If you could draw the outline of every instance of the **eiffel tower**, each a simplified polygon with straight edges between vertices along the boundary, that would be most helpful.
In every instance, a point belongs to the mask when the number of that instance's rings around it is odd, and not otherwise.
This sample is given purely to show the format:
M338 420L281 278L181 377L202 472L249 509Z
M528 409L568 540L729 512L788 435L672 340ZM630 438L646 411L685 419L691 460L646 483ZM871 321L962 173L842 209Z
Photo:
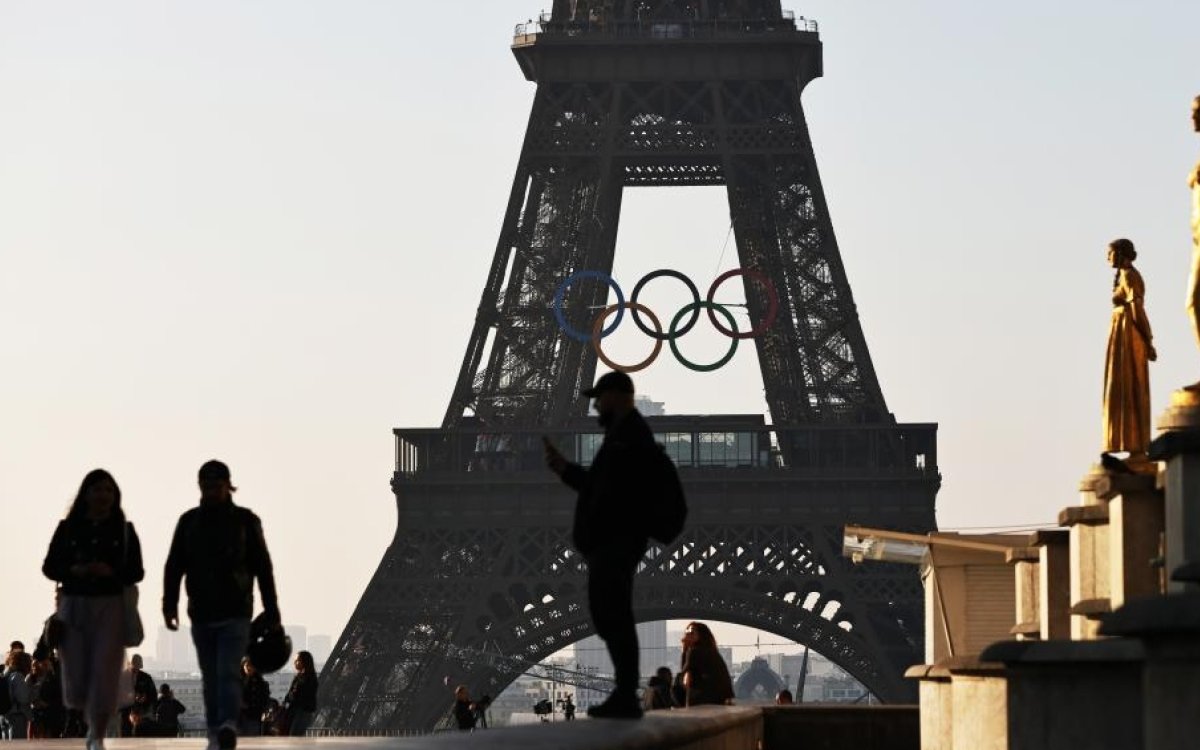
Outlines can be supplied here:
M589 330L610 289L592 280L563 285L575 272L612 270L623 192L626 187L725 185L740 264L768 278L769 285L741 275L763 381L772 421L758 415L651 417L651 426L679 464L692 510L685 533L670 546L652 545L636 577L635 610L639 620L708 619L756 627L809 646L836 662L881 700L912 702L917 694L902 672L922 659L923 597L915 567L890 564L855 566L841 555L842 527L849 522L916 532L934 531L938 474L935 424L898 424L885 406L838 249L801 103L802 89L822 73L822 47L816 24L783 11L776 0L555 0L552 12L517 28L512 52L536 93L505 217L462 367L441 428L395 430L398 530L321 675L321 723L340 730L433 729L449 712L454 685L467 684L473 696L496 695L526 668L592 633L585 600L585 565L569 542L572 497L542 465L540 435L549 433L570 457L586 462L601 440L578 393L594 379L597 356L586 336L564 335L552 307L573 330Z

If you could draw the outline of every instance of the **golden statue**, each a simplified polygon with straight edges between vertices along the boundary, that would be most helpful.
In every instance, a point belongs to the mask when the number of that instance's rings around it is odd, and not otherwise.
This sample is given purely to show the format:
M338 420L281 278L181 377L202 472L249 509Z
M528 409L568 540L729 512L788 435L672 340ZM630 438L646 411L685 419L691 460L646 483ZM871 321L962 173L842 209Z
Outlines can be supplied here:
M1189 320L1198 344L1200 344L1200 162L1189 172L1188 185L1192 193L1192 203L1191 226L1193 238L1193 251L1188 286L1187 308ZM1159 428L1164 430L1187 429L1200 429L1200 381L1172 393L1170 406L1159 422ZM1191 115L1193 129L1200 133L1200 95L1192 102Z
M1137 256L1134 245L1129 239L1118 239L1110 243L1107 256L1110 264L1116 270L1112 296L1113 309L1107 350L1103 396L1103 451L1107 453L1128 453L1127 465L1135 469L1148 465L1147 455L1151 439L1149 372L1148 363L1158 358L1152 342L1152 333L1144 308L1145 285L1140 274L1132 265Z
M1189 283L1188 312L1198 344L1200 344L1200 164L1199 162L1189 175L1188 185L1192 192L1192 208L1191 225L1194 245ZM1193 100L1191 113L1194 130L1200 134L1200 95ZM1200 390L1200 383L1189 387L1189 390Z

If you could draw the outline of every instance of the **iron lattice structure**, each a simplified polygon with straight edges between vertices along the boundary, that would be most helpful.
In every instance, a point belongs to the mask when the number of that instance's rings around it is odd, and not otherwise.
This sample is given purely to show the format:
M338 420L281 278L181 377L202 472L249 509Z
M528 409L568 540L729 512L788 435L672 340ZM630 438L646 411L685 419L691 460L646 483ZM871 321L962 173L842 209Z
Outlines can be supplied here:
M841 534L847 521L924 533L934 529L934 501L940 482L936 459L936 425L896 425L876 379L833 231L800 101L803 87L821 74L821 44L814 24L794 19L768 0L555 1L553 12L517 30L513 53L537 90L501 233L464 361L441 429L396 431L398 532L322 674L322 722L343 730L430 729L447 713L455 683L494 696L527 666L592 633L585 598L585 565L569 544L571 500L541 465L540 435L549 430L575 459L586 462L599 442L578 392L595 377L596 358L590 346L561 334L550 307L559 285L574 271L612 269L623 190L628 186L726 185L740 264L766 273L778 288L780 315L756 344L773 426L759 416L651 419L652 426L679 463L693 510L687 530L673 546L650 548L639 573L634 606L640 621L696 617L751 625L803 643L833 659L883 700L913 700L916 690L901 678L905 667L921 661L923 593L915 567L886 565L855 567L841 556ZM583 282L566 290L563 312L575 329L586 330L609 290ZM763 321L769 302L759 285L744 283L751 323Z

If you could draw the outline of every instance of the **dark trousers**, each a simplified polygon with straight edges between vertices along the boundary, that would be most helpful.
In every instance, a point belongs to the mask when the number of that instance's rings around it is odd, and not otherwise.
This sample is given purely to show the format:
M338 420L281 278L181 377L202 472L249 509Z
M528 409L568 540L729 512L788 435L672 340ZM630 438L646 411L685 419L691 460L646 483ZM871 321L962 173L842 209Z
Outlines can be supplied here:
M241 663L249 641L250 618L239 618L213 623L192 623L192 635L202 675L206 722L210 737L223 727L236 728L241 709L242 694Z
M608 549L587 555L589 569L588 594L589 607L596 633L606 644L615 671L616 693L633 697L639 684L639 661L638 644L632 602L634 577L638 563L644 553L644 543L640 548L627 546L623 549Z

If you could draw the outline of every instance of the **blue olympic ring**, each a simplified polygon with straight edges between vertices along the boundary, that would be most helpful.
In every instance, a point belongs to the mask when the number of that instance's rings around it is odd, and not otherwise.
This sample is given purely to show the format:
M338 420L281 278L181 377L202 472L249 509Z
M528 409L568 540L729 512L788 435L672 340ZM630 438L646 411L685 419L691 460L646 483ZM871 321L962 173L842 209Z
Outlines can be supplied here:
M616 294L618 303L617 315L613 322L602 333L601 338L607 337L614 332L623 320L625 309L625 299L623 291L614 279L609 275L600 271L584 270L575 273L568 277L558 288L554 298L553 311L559 326L562 331L571 338L581 343L590 343L593 337L590 333L584 333L577 330L570 325L566 319L564 309L565 295L568 288L577 280L590 279L601 281L612 287Z

